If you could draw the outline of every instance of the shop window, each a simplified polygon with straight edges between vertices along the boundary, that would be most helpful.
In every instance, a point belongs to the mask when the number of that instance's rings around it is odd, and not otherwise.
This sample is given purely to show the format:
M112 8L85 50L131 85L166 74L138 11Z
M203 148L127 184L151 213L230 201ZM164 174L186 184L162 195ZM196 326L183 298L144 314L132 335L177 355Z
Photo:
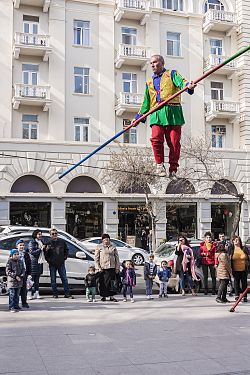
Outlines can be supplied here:
M97 181L90 177L86 176L81 176L74 178L68 185L66 191L68 193L102 193L101 187L100 186Z
M29 192L36 193L49 193L50 191L48 185L39 177L32 175L26 175L17 179L12 186L11 191L13 193L31 193Z
M73 235L74 237L82 239L92 237L100 237L103 231L103 202L66 202L66 220L67 224L66 228L67 232Z
M190 203L183 203L177 204L167 203L166 208L166 217L167 221L166 228L166 240L177 240L179 234L185 235L187 237L192 238L190 237L196 238L197 234L197 210L196 203L188 204Z
M212 219L211 228L214 238L218 239L219 235L219 233L225 233L226 238L230 238L233 228L233 223L235 215L237 204L235 203L228 203L224 202L226 203L212 203L211 206L211 215Z
M236 196L238 193L236 188L234 184L230 181L225 179L222 179L215 182L211 190L211 194L218 195L232 195Z
M168 185L166 190L166 194L195 194L195 189L192 183L186 179L182 178L175 181L171 181Z
M47 202L10 202L10 221L11 225L31 226L42 227L51 227L51 203Z

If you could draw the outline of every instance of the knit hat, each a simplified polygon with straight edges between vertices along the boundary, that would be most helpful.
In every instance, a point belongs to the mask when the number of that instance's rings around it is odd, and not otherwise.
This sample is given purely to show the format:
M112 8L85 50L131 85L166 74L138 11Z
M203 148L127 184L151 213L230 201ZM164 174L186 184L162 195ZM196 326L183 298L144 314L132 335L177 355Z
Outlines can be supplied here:
M18 253L18 250L17 249L14 249L10 250L10 254L11 258L14 254Z
M19 239L16 243L15 245L17 246L18 244L23 243L24 243L24 240L23 239Z

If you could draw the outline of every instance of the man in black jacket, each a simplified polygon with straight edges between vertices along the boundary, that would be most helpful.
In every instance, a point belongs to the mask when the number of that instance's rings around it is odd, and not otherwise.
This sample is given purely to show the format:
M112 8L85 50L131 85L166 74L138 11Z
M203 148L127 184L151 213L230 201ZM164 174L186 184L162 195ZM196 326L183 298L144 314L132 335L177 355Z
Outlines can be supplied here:
M29 250L25 250L25 243L23 239L19 239L16 243L16 247L18 251L19 255L19 258L23 263L25 270L25 274L23 278L23 284L20 290L20 294L22 305L22 307L27 308L29 308L29 304L27 302L27 289L26 285L28 276L31 275L31 260L28 251Z
M62 238L58 238L58 234L56 229L51 229L50 232L51 240L49 241L46 253L46 259L49 264L51 283L53 294L53 298L58 298L58 293L57 289L56 276L57 270L61 280L64 288L65 298L74 298L70 293L67 277L66 273L65 262L68 256L68 248L66 242Z

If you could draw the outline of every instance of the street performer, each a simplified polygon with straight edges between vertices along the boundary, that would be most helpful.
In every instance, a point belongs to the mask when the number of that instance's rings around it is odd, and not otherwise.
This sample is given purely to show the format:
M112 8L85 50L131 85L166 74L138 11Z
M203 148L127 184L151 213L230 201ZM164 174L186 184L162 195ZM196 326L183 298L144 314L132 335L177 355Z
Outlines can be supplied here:
M166 176L166 171L164 163L164 137L165 137L169 150L169 177L172 179L177 179L176 175L179 165L180 151L181 127L185 124L181 103L181 96L179 95L172 100L165 106L150 115L150 125L152 129L152 133L151 142L154 154L156 165L156 173L161 177ZM138 119L152 108L186 86L188 94L192 95L196 86L193 82L188 82L175 70L166 70L164 67L164 58L160 55L152 55L150 62L153 73L152 79L147 80L143 103L139 112L135 117L134 121Z

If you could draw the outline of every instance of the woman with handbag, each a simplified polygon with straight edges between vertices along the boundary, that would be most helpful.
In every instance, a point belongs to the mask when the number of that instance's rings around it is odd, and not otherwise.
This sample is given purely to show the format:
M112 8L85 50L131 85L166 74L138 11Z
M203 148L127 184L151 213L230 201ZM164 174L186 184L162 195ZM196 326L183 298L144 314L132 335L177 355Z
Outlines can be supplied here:
M232 243L233 245L231 255L231 262L233 275L234 279L235 299L236 300L239 298L240 292L244 292L246 290L247 286L247 281L249 266L249 254L246 248L243 246L242 241L240 237L236 235L235 234L232 238ZM243 302L247 302L247 295L243 298Z
M33 233L32 235L32 239L29 243L28 247L31 260L31 272L33 283L34 281L33 288L33 298L36 299L40 299L39 290L39 281L40 277L43 272L43 262L46 262L44 254L44 251L46 251L47 246L43 244L42 239L42 233L40 229L36 229Z
M120 284L120 279L119 275L120 267L119 256L116 247L111 244L110 240L110 236L107 234L102 234L102 244L98 245L95 251L95 267L99 275L99 285L101 300L105 302L107 297L110 297L110 301L119 302L113 297L119 292Z
M196 297L196 293L194 288L194 284L193 280L198 280L195 271L195 261L194 257L193 252L189 245L189 242L185 236L180 236L179 238L177 247L175 253L177 255L176 266L176 273L179 274L180 282L180 287L182 295L183 296L185 296L185 284L186 278L188 283L191 290L192 295Z

